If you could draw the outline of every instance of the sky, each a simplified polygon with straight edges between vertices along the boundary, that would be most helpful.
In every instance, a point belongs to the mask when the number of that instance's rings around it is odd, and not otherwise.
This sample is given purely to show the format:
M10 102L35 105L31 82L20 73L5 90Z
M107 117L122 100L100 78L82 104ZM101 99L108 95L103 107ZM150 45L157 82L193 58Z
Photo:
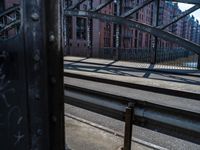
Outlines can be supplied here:
M180 3L178 4L180 9L183 11L184 11L192 7L193 6L195 5L188 4ZM197 10L191 14L196 18L196 19L200 21L200 9Z

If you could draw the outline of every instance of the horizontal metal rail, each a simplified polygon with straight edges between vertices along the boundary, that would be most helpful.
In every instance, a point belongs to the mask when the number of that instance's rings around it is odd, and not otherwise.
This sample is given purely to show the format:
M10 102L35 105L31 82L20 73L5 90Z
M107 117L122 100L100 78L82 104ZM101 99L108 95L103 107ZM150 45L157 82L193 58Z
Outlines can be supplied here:
M65 83L65 103L72 105L98 113L118 120L125 121L126 108L130 102L135 104L133 110L133 114L134 118L133 124L149 129L153 130L170 135L190 141L195 143L200 144L200 118L199 114L190 112L183 110L168 107L159 105L152 103L140 101L127 99L127 100L115 95L105 93L98 91L93 90L89 90L85 88L79 87Z

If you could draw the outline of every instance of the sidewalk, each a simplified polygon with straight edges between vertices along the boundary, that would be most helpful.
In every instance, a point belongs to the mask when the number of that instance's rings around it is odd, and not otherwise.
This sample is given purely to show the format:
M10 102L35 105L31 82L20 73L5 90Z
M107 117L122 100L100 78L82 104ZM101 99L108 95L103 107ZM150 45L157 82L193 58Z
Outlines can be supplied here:
M121 150L121 148L123 144L123 138L113 134L105 131L106 130L97 129L99 128L94 127L94 123L91 127L90 125L68 117L65 117L65 126L66 138L67 148L70 150ZM151 150L156 149L134 142L132 142L132 149L135 150Z

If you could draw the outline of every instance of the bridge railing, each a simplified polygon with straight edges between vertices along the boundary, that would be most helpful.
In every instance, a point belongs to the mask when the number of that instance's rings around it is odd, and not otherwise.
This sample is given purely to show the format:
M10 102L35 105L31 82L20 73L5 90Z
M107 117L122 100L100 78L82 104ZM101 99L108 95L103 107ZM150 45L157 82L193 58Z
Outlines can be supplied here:
M174 67L180 67L197 68L198 64L198 55L193 52L190 51L183 48L158 48L156 54L156 64L164 65ZM134 49L119 49L119 59L117 60L128 61L144 63L151 63L152 51L152 49L146 48L136 48ZM99 58L108 59L114 59L115 53L115 49L113 48L103 48L99 50Z
M154 87L148 87L148 85L144 85L142 89L146 89L148 92L152 90L152 91L156 96L156 93L162 94L163 101L167 95L174 95L175 99L172 100L175 105L169 102L163 102L159 103L159 99L152 100L145 101L145 96L140 96L140 98L130 96L129 98L126 94L126 91L118 93L118 90L125 87L128 87L128 85L122 85L122 83L117 81L113 81L110 79L104 79L97 77L86 76L81 74L71 73L66 70L64 73L64 77L66 78L64 95L65 97L65 103L78 107L91 111L125 122L125 136L124 140L125 146L130 145L126 142L131 142L131 138L130 134L132 129L132 124L166 134L170 135L190 141L199 144L200 138L200 125L198 112L194 112L193 109L187 108L184 106L177 105L176 100L177 102L185 99L189 95L181 91L177 91L177 89L171 90L168 89L164 90L162 88ZM199 96L188 99L188 104L190 101L197 100ZM95 87L88 83L99 85ZM85 84L78 84L82 81ZM112 85L113 82L117 85ZM108 87L110 90L106 91ZM107 86L102 86L105 84ZM177 95L176 93L180 93Z

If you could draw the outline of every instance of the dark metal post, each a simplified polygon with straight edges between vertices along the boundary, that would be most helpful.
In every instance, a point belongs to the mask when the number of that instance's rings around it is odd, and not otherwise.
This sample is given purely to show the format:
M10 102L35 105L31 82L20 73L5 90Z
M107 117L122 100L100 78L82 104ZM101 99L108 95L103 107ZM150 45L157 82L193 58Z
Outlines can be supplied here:
M120 35L120 31L121 25L117 24L115 26L116 30L115 28L115 37L116 35L115 40L115 45L114 56L114 60L117 60L115 61L119 60L120 54L119 55L120 47L121 40ZM116 16L120 16L121 14L121 3L122 5L121 0L116 0L116 5L115 3L116 7L115 14Z
M198 60L197 65L197 69L200 70L200 55L198 55Z
M46 106L48 103L49 107L49 115L48 113L49 119L50 149L53 150L64 150L65 141L64 118L64 101L63 94L64 96L63 83L63 54L62 43L61 43L63 39L62 34L62 22L64 15L62 14L63 12L63 1L47 0L45 0L46 16L46 25L45 23L46 29L46 44L45 42L46 51L47 63L46 61L47 66L48 92L48 100Z
M92 18L88 18L88 50L87 57L92 57L93 53L93 19ZM92 11L93 7L93 0L90 0L90 8Z
M126 107L125 118L125 128L124 143L124 149L122 150L131 150L132 134L133 117L133 110L134 106L133 103L129 103L127 109Z
M155 41L153 43L152 50L153 48L151 62L153 64L155 64L157 60L157 56L158 44L158 38L159 37L155 36ZM160 4L160 0L155 0L155 7L156 7L154 15L155 14L156 14L155 19L155 25L153 25L157 27L159 24L159 16Z
M64 39L63 39L64 41L64 45L63 43L64 47L64 55L69 55L71 54L70 47L70 27L69 29L70 23L69 25L70 20L69 16L64 16L63 20L64 19L63 23L64 22L63 30L64 34ZM64 6L65 9L70 7L72 4L69 0L65 0L64 3L65 3ZM73 16L72 19L73 21ZM71 32L73 32L72 30Z

